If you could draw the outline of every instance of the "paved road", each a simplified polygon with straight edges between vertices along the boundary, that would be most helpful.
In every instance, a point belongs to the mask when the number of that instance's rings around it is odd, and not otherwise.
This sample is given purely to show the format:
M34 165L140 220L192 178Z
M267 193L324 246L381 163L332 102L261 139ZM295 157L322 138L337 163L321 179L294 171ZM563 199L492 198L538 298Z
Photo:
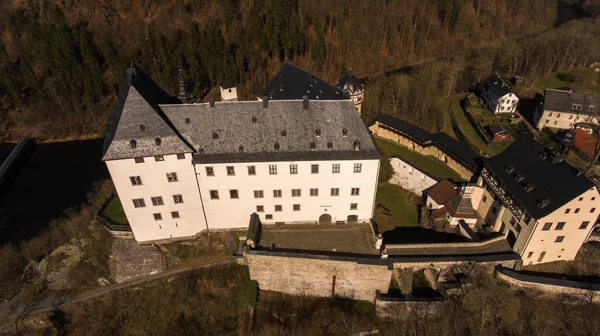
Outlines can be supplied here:
M6 302L0 304L0 320L13 318L47 312L75 303L87 300L125 288L138 285L150 281L190 271L228 264L234 260L234 257L230 257L224 260L185 268L171 270L155 274L137 278L124 282L100 287L77 293L65 293L49 292L29 300L30 301L19 300L19 295L10 301Z

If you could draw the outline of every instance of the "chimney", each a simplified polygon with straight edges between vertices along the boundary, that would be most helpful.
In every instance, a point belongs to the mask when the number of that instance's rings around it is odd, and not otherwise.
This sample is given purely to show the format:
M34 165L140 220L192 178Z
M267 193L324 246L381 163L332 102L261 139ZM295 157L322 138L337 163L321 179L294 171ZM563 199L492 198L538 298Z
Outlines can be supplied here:
M303 102L303 110L308 110L309 108L309 100L308 96L304 95L302 98Z
M209 103L211 108L214 108L215 106L215 102L212 98Z
M262 102L263 109L264 108L268 108L268 104L269 98L266 96L264 96Z

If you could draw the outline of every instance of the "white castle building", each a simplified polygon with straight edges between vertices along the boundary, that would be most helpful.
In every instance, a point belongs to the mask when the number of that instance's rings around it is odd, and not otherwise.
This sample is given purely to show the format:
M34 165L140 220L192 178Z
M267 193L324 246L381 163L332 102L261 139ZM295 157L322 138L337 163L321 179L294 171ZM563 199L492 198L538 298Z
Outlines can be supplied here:
M380 155L351 100L293 100L229 102L186 104L170 96L138 68L132 66L127 72L127 78L122 89L118 105L109 118L103 156L137 242L147 242L194 235L205 229L247 228L251 213L257 213L264 224L282 224L302 222L323 223L368 222L373 214L379 167Z

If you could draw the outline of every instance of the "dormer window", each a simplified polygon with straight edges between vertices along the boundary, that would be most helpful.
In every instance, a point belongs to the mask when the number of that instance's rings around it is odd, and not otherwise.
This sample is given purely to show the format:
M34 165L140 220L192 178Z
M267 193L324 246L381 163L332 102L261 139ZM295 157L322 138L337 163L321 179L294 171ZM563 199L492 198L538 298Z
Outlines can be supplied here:
M590 112L594 112L595 106L593 105L589 105L589 110Z
M256 117L252 117L252 122L255 123L257 122L257 118Z
M320 129L316 129L315 131L315 135L318 137L322 136L321 135L321 131Z
M135 148L137 147L137 143L136 140L130 140L130 142L131 148Z
M333 148L333 144L332 142L328 142L327 145L327 149L330 150Z
M212 135L213 139L218 139L218 133L214 132L216 133L213 133L213 137Z
M354 150L357 151L361 149L361 146L360 141L356 140L355 139L354 146Z
M347 130L345 127L342 131L342 134L344 137L347 136L348 131Z
M162 145L161 144L161 139L157 137L156 139L155 137L155 144L158 146Z
M139 125L140 131L144 132L146 129L145 125L143 124L141 124Z
M274 149L275 151L279 151L280 150L280 146L279 143L275 143L274 145Z
M281 133L281 136L285 137L287 134L287 133L284 129Z
M239 152L242 153L244 152L244 146L239 146Z
M316 144L315 142L311 142L310 145L310 150L313 151L316 149Z
M186 124L190 124L191 120L190 122L190 118L185 118L185 122Z
M204 149L203 148L199 148L198 151L199 154L204 154Z
M510 165L507 165L505 169L506 172L510 174L515 170L515 167Z
M572 109L575 110L580 110L582 109L582 105L580 104L572 104Z

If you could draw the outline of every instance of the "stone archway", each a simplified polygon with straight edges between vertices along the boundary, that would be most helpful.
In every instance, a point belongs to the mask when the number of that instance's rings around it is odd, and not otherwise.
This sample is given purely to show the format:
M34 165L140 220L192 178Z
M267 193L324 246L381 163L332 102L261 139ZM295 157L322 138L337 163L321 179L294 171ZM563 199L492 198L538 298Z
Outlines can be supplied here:
M332 223L332 219L331 215L327 214L322 214L319 218L319 224L330 224Z

